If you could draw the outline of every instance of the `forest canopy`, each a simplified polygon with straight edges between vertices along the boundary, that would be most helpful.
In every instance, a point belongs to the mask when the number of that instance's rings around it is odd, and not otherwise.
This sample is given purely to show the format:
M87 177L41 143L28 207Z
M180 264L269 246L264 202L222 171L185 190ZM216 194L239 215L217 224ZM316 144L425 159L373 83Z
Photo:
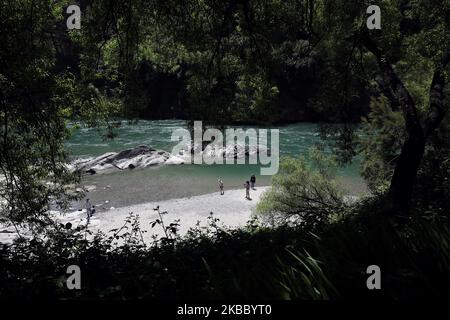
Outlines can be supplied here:
M403 115L404 143L384 152L399 154L399 149L417 145L419 150L403 150L398 160L411 164L398 166L406 169L390 173L397 179L390 190L394 197L402 198L402 207L407 208L412 190L403 190L402 184L412 185L428 139L441 122L445 111L442 101L448 92L445 82L448 59L450 1L380 1L382 27L378 30L366 30L368 1L320 1L316 0L260 1L89 1L80 1L82 28L67 31L65 9L71 1L54 1L3 0L1 4L1 73L2 169L7 181L10 202L30 203L20 197L44 198L33 204L36 211L46 203L45 199L62 192L60 185L69 178L62 165L66 155L61 145L68 134L67 121L81 121L89 126L106 127L105 137L114 137L115 118L122 117L180 117L191 120L202 120L208 124L252 123L267 124L283 121L316 120L342 124L330 131L323 127L323 136L332 140L341 160L348 163L356 153L355 124L377 106L372 100L386 98L390 109ZM42 178L54 179L51 187L42 184ZM19 192L20 196L11 194L26 189L31 192ZM18 211L30 211L28 206Z
M368 8L374 1L345 0L81 0L76 3L80 8L80 29L67 29L69 0L0 0L0 222L14 226L20 238L13 246L1 248L0 279L9 285L0 288L0 294L39 296L42 290L59 297L69 296L58 277L68 261L83 262L93 286L70 297L135 297L250 297L258 297L326 299L330 297L369 295L359 281L370 259L384 262L388 289L381 293L394 298L447 294L450 259L448 222L450 181L450 121L448 116L450 44L450 0L377 0L380 11L380 29L367 29ZM82 174L68 168L69 157L65 142L80 127L95 128L103 139L114 139L122 121L138 119L183 119L190 129L194 120L202 120L205 126L225 127L230 125L279 126L292 122L319 122L319 135L333 151L331 158L312 148L310 158L283 158L280 173L272 178L272 190L263 197L258 210L273 220L298 222L295 228L288 224L275 230L252 223L231 232L218 227L212 215L209 230L196 229L177 243L177 224L170 224L163 244L147 248L139 229L139 221L128 219L131 231L119 236L96 235L91 243L70 226L54 224L49 208L54 205L63 210L81 196L73 191ZM371 191L367 198L349 201L339 188L335 178L338 165L351 163L356 155L361 158L361 174ZM19 229L27 225L35 235L46 232L46 238L21 239ZM114 240L128 239L123 247L113 247ZM38 286L26 279L31 274L37 274ZM159 222L165 229L158 206Z

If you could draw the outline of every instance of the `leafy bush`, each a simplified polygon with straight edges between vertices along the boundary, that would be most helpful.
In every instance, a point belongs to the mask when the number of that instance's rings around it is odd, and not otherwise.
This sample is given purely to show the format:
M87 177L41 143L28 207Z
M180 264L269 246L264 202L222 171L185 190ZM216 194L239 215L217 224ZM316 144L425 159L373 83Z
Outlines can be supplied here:
M450 210L450 203L447 199L450 192L450 118L448 114L443 120L441 125L433 134L430 138L430 143L426 146L424 156L418 172L416 186L413 199L417 207L425 208L425 214L430 215L447 215Z
M372 101L372 109L367 118L363 118L363 129L358 141L360 150L362 155L361 174L365 179L371 191L376 194L382 194L389 188L390 182L405 136L403 116L400 111L392 111L386 98L382 96L378 99ZM443 214L449 211L450 207L446 198L450 190L450 160L450 119L448 115L443 119L441 124L431 136L425 148L425 152L418 171L413 200L419 208L423 209L421 214Z
M302 226L268 228L253 220L243 229L222 229L212 215L209 226L192 228L186 237L178 237L173 241L161 241L146 244L141 241L138 218L131 214L124 228L108 234L97 234L89 241L85 229L75 230L58 227L47 234L46 239L23 239L11 245L0 247L0 299L231 299L348 299L404 299L430 297L444 298L449 296L450 288L450 230L448 218L444 216L430 218L416 217L403 226L395 225L378 213L379 198L365 200L351 208L344 218L329 224L316 233L307 232ZM373 264L379 265L382 273L382 290L368 290L366 286L366 268ZM77 264L81 269L81 290L67 290L66 285L66 267Z
M367 117L362 119L363 123L362 132L358 140L359 148L362 156L361 171L361 175L366 181L370 190L375 193L386 191L389 186L390 180L405 137L403 116L400 111L393 112L386 97L382 96L380 98L371 100L371 111Z
M314 228L319 224L328 223L332 217L336 215L346 207L342 190L339 189L335 180L337 167L337 164L334 158L325 155L316 148L311 148L308 162L303 156L298 159L290 158L285 158L281 160L279 173L272 177L272 188L263 195L261 200L257 207L257 211L265 220L275 224L283 223L288 221L298 223L306 227Z

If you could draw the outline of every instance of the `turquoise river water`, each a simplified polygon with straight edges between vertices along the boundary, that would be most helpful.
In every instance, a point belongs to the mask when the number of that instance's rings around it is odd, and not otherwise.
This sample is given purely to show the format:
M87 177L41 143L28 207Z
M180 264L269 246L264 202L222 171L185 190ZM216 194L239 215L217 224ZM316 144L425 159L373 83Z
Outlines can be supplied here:
M153 201L157 201L203 194L217 191L217 178L222 177L226 189L242 188L244 181L249 179L251 174L255 174L257 179L257 185L270 185L271 176L260 176L259 165L217 165L167 165L88 176L83 177L83 185L92 187L87 196L92 199L93 204L110 207L118 207ZM67 144L71 157L76 158L100 155L107 152L122 150L145 144L158 149L162 149L170 152L177 142L171 141L172 131L178 128L185 128L185 122L180 120L141 120L129 124L125 120L116 131L118 136L112 140L103 140L95 129L85 128L77 129ZM317 124L309 123L299 123L276 127L272 127L280 130L280 156L297 156L301 154L306 155L310 147L321 140L317 131ZM351 165L339 170L339 180L348 193L358 195L366 192L366 187L358 172L359 161L354 161Z

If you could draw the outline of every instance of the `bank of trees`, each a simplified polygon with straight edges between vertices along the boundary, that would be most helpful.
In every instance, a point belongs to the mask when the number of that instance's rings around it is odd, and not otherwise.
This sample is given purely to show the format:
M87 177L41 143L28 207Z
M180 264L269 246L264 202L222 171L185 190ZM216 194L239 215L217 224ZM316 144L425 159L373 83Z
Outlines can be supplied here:
M324 131L324 136L334 142L335 150L342 162L349 162L356 153L354 115L366 114L365 107L378 108L376 103L370 104L370 99L386 99L391 111L402 115L402 126L398 127L400 143L391 145L392 150L380 150L374 153L393 153L391 157L383 159L393 165L392 172L380 172L388 175L389 185L387 192L385 211L393 215L407 215L417 175L425 150L441 126L446 110L444 102L449 56L449 19L450 3L446 1L385 1L381 5L382 30L367 30L366 24L368 1L219 1L201 2L193 0L181 3L152 1L112 2L94 2L87 8L90 18L80 33L80 37L96 55L87 55L98 59L82 59L87 70L101 70L99 77L105 76L104 70L116 70L122 82L124 98L128 106L139 106L146 96L140 88L139 71L144 60L158 70L177 74L184 79L190 119L201 119L207 123L221 125L235 121L269 123L277 120L283 110L283 100L278 99L286 88L308 98L295 106L299 109L310 108L323 115L323 119L344 124L335 132ZM300 80L304 73L312 87L305 89ZM372 154L366 153L366 164L370 166Z
M148 92L146 85L153 83L152 74L164 75L176 82L176 93L180 97L167 104L175 108L185 108L185 118L219 126L234 122L266 124L278 121L293 113L306 113L320 119L341 124L336 127L323 127L322 136L331 143L338 162L347 163L360 151L363 157L363 173L376 197L354 210L338 203L336 211L352 216L368 212L411 227L422 242L408 242L409 237L393 231L385 244L404 243L417 257L416 262L421 265L426 251L439 252L439 270L417 269L426 272L440 274L448 265L448 248L439 239L448 239L448 204L444 201L449 189L449 124L445 99L448 95L449 29L450 0L380 1L382 29L367 31L366 24L368 1L276 0L206 1L81 1L82 25L80 30L66 31L64 10L69 1L0 0L0 171L1 220L17 225L29 223L37 231L51 222L46 215L50 201L58 201L62 206L71 196L66 187L77 180L65 167L66 155L63 144L70 133L67 122L76 120L85 125L96 126L106 138L114 137L114 117L133 117L155 102L157 89ZM367 235L366 239L376 240L376 224L362 220L343 222L342 230L356 228ZM355 120L366 114L363 137L356 139ZM308 169L289 161L285 168L287 173L305 173ZM278 177L279 186L304 187L291 180L293 176ZM302 191L302 196L307 196L312 187L329 188L326 177ZM420 228L421 217L438 222L426 230ZM330 198L322 197L327 203L319 208L324 222ZM357 232L354 239L365 241ZM407 258L397 266L400 271ZM267 208L280 209L272 203Z

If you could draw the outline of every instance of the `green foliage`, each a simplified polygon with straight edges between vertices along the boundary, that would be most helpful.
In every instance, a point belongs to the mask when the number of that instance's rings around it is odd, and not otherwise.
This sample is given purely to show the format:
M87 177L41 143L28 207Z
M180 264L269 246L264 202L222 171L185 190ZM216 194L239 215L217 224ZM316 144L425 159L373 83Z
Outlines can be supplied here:
M267 299L394 299L445 298L449 296L450 232L448 217L441 215L431 217L415 217L402 226L396 225L378 214L379 198L369 198L350 208L344 219L336 221L314 234L306 231L302 226L267 228L253 219L244 228L232 230L220 227L212 215L209 226L192 228L184 237L151 243L143 243L137 215L131 214L122 228L103 234L90 235L84 228L73 230L69 227L60 226L47 232L46 239L20 239L13 244L0 247L0 298L17 299L189 299ZM80 266L82 273L82 290L66 290L66 267L73 264ZM373 264L379 265L382 273L382 290L368 290L366 268Z
M308 161L303 156L298 159L290 158L281 159L279 172L273 176L271 189L264 194L257 207L257 212L270 222L276 224L289 221L298 223L311 228L329 223L331 218L335 217L345 206L343 192L339 189L335 180L337 164L333 158L326 155L315 148L311 148Z
M373 3L369 1L356 1L318 1L314 27L321 36L317 46L322 64L319 69L320 85L317 96L309 101L312 108L320 110L333 122L356 122L360 121L357 111L367 106L371 98L379 96L385 84L379 78L380 72L371 53L367 52L360 42L360 35L366 33L366 8ZM449 32L448 13L449 1L420 1L381 1L377 3L382 12L382 30L371 30L369 34L394 68L399 77L403 82L411 95L419 112L424 112L428 107L429 85L436 65L449 42L448 36ZM345 163L352 159L346 151L353 152L355 137L350 130L340 130L339 135L344 139L330 139ZM378 106L371 103L371 109ZM386 152L397 152L393 150Z
M56 73L56 50L53 39L46 31L57 25L62 17L53 10L52 1L0 1L0 27L2 31L0 37L2 48L0 52L1 65L0 70L0 167L1 171L0 196L2 203L0 210L0 218L15 223L24 223L33 222L36 227L43 223L47 223L46 216L50 199L64 205L69 198L65 192L65 185L75 179L67 171L64 162L66 156L63 144L69 132L66 126L67 110L72 108L73 102L70 95L74 89L72 74L67 71Z
M450 191L450 118L448 114L443 120L441 126L432 134L430 141L426 147L424 156L417 178L417 183L413 199L417 206L422 208L426 208L425 212L420 214L426 214L427 216L444 215L450 211L450 204L447 198Z
M336 290L327 278L320 266L319 261L315 259L306 251L305 254L295 253L288 249L286 249L289 254L291 259L294 258L294 263L285 263L280 261L282 272L281 286L286 289L285 298L291 300L328 300L332 295L337 296Z
M372 100L371 111L367 118L363 118L363 126L358 141L359 150L362 156L361 169L361 174L366 181L371 191L376 194L381 194L387 191L403 142L406 136L404 129L404 120L401 113L392 111L386 98L382 96L378 100ZM418 181L413 201L420 201L422 208L429 205L428 212L443 212L448 208L445 194L450 190L449 179L449 168L450 146L448 142L450 138L449 134L450 130L449 118L447 115L442 122L441 126L434 132L426 146L425 151L418 174Z
M372 192L383 192L387 190L396 164L396 160L400 153L403 142L405 138L403 115L399 111L395 112L391 110L390 104L384 96L379 97L381 98L371 100L371 111L367 117L363 119L361 134L358 141L360 152L362 156L361 169L361 175L363 176Z
M77 177L69 172L66 166L67 155L63 144L71 132L67 124L72 121L78 121L85 124L99 126L109 122L105 120L118 112L121 102L105 89L100 90L94 82L99 80L98 72L89 72L92 76L79 81L77 67L60 60L60 53L65 50L69 39L65 34L64 11L67 0L56 4L52 1L38 1L18 0L16 1L0 1L0 26L1 30L0 71L0 197L2 201L0 212L0 218L14 224L32 223L35 228L49 223L48 210L50 204L55 204L63 208L74 198L68 187L72 183L77 181ZM86 68L81 67L81 75L87 75ZM73 39L79 38L79 33L72 34Z
M267 116L269 113L273 118L269 121L276 121L276 115L277 111L276 104L276 98L279 92L276 85L271 85L267 79L262 79L260 75L250 76L245 74L236 81L237 89L235 99L236 109L241 112L238 116L238 118L245 122L261 122L268 121Z
M257 209L262 216L275 222L286 221L295 223L271 229L255 222L243 229L231 230L220 228L212 216L209 229L195 228L184 238L177 237L178 223L164 225L162 215L152 223L163 228L167 237L150 244L144 244L138 218L132 213L122 227L108 235L98 234L90 241L87 229L42 228L49 223L48 206L56 202L63 207L71 198L68 186L77 179L67 171L63 143L70 133L68 121L106 128L105 137L113 137L114 117L126 115L148 103L140 67L148 63L153 71L172 75L183 82L189 104L189 117L212 123L251 122L267 123L279 119L282 93L301 91L309 108L329 121L344 123L332 137L341 160L350 161L353 155L354 127L348 124L373 93L380 91L380 83L374 83L379 71L373 58L359 42L359 36L365 28L366 9L370 1L311 1L307 0L269 1L92 1L83 12L82 30L66 32L64 24L64 8L70 1L0 0L0 175L1 220L15 224L30 224L38 235L33 239L21 238L11 246L2 246L0 253L0 297L15 298L216 298L273 299L388 298L448 297L450 260L448 205L450 163L448 116L427 145L418 177L412 216L400 227L380 215L380 198L367 199L354 206L347 205L335 181L336 162L313 149L309 160L288 158L282 161L279 174L274 177L272 190L265 194ZM408 2L383 0L379 2L382 12L382 32L374 31L370 34L404 81L422 116L428 104L428 89L433 68L448 44L450 2L422 0ZM362 173L375 193L385 191L404 137L403 118L382 97L372 101L360 143L363 160ZM84 288L80 291L68 291L63 284L66 267L72 263L82 266ZM365 268L374 262L382 266L383 290L377 293L369 292L365 286ZM318 93L313 100L302 89L310 82Z

